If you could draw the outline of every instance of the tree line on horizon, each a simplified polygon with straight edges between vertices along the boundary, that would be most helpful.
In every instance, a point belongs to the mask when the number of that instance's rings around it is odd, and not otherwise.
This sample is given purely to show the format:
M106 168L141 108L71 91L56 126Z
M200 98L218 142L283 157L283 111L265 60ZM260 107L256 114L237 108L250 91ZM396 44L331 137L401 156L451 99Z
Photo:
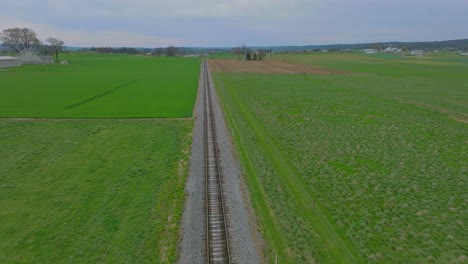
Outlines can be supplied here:
M185 47L176 47L172 45L168 47L148 48L121 47L98 47L80 48L76 50L79 52L93 52L103 54L122 54L141 55L160 56L175 57L187 55L203 55L211 53L216 53L219 49L201 49Z

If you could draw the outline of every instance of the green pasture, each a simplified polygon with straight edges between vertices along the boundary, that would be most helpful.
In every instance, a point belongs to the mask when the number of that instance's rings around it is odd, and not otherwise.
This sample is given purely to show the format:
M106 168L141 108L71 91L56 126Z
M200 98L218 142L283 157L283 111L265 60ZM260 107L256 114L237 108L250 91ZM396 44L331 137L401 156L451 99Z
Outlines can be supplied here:
M0 120L0 263L175 263L176 253L184 196L184 191L191 138L192 120L80 120L18 121Z
M280 263L463 263L466 259L467 239L467 212L468 115L468 60L454 55L438 54L420 58L408 58L395 55L315 54L311 55L275 55L267 58L326 68L350 71L350 75L325 75L215 74L217 87L245 174L262 234L266 240L265 255L273 262L277 253Z
M79 54L64 54L61 58L69 61L69 65L25 65L0 71L0 117L35 117L90 118L151 117L191 117L198 85L199 68L200 62L198 58L175 58L119 55Z

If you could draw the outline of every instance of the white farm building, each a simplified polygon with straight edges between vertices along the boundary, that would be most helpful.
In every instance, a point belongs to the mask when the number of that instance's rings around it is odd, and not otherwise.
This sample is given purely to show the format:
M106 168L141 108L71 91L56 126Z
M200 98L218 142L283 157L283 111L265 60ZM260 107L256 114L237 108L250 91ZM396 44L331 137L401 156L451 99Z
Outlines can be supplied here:
M54 63L53 57L49 56L40 56L35 52L29 49L21 50L17 57L23 65L24 64L49 64Z
M370 54L374 54L379 52L378 51L374 49L364 49L364 53Z
M417 56L422 56L424 55L424 51L420 50L412 50L410 53L410 55Z
M6 56L0 56L0 68L3 68L16 67L20 66L20 62L18 58L14 57Z
M52 56L41 56L41 63L44 64L50 64L54 63L54 60Z
M21 51L20 52L17 57L23 65L24 64L41 64L41 57L31 50L26 49Z

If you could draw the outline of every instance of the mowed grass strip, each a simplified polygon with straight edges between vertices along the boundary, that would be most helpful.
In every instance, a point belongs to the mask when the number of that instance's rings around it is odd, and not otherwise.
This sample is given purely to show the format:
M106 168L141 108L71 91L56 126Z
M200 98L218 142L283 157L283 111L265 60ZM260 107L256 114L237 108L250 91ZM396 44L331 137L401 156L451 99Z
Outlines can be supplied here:
M70 61L70 65L24 65L18 68L10 69L0 72L0 79L2 83L0 87L0 117L14 117L109 118L146 117L191 117L197 91L200 60L195 58L174 58L122 55L76 54L67 54L62 57Z
M299 263L350 263L344 258L330 254L333 250L327 249L328 233L313 219L321 214L312 207L318 206L343 242L359 263L463 263L466 259L466 245L467 185L466 176L468 127L463 118L468 114L468 81L464 71L466 65L447 65L395 63L393 58L379 58L379 67L367 67L367 56L352 55L332 54L328 56L321 55L285 56L281 59L302 60L313 66L317 60L323 65L340 65L339 69L370 74L331 76L305 75L216 74L219 89L233 135L246 173L246 177L261 229L267 243L265 254L273 262L277 253L280 262ZM449 57L434 57L434 60L449 61Z
M173 263L176 259L176 249L179 236L180 221L184 200L184 189L188 163L192 120L138 120L120 121L116 120L62 121L14 121L0 120L0 212L0 263Z

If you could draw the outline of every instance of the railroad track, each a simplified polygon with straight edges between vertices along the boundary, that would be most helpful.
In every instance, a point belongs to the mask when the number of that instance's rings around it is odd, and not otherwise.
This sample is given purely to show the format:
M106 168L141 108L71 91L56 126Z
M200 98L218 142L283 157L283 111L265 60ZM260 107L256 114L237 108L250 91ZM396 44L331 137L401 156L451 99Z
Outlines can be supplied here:
M207 62L203 62L205 96L204 101L204 119L205 117L204 138L205 171L206 193L206 241L207 263L231 263L229 248L229 244L227 224L225 213L226 212L223 198L223 188L221 179L222 173L220 166L218 149L216 135L216 129L212 105L208 67Z

